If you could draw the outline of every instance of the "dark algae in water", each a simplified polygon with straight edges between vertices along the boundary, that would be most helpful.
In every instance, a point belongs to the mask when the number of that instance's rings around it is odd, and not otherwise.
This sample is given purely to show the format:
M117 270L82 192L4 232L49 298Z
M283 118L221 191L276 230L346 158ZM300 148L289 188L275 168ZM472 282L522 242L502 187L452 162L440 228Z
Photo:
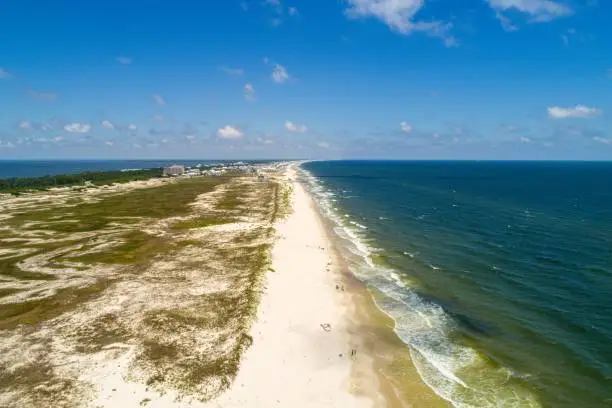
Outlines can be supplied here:
M341 161L308 163L303 166L309 175L311 188L324 211L334 221L352 271L363 281L384 295L377 304L396 320L396 332L411 351L413 361L422 378L436 393L459 407L522 407L587 408L612 407L612 198L612 163L580 162L412 162Z

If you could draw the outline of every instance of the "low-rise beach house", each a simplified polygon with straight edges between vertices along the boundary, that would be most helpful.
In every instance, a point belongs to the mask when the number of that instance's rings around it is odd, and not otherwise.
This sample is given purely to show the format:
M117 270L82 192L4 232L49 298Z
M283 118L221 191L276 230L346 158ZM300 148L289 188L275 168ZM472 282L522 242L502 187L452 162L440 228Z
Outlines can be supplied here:
M185 172L185 167L182 165L171 165L173 166L164 167L163 170L163 176L179 176L184 174Z

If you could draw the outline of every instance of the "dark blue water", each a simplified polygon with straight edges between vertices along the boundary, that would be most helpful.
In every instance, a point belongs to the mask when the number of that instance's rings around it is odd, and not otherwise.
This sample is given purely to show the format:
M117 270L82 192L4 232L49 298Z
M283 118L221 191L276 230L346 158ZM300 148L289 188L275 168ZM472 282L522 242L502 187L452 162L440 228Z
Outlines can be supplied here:
M312 175L311 188L324 210L334 221L354 273L387 296L379 305L396 320L396 332L410 348L416 366L424 381L437 393L458 407L612 407L612 163L496 162L311 162L302 166Z
M4 178L21 177L36 177L48 175L71 174L93 171L107 171L127 169L136 169L157 168L175 164L181 164L187 166L194 166L198 164L206 164L219 163L218 161L204 160L0 160L0 179Z

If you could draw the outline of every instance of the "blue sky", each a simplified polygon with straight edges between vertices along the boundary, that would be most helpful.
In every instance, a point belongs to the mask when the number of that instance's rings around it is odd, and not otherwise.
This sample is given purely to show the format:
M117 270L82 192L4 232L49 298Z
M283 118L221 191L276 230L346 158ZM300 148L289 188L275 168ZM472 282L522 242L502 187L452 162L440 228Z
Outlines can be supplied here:
M612 4L599 0L207 0L180 3L165 1L50 2L7 0L0 17L0 158L384 158L407 159L612 159Z

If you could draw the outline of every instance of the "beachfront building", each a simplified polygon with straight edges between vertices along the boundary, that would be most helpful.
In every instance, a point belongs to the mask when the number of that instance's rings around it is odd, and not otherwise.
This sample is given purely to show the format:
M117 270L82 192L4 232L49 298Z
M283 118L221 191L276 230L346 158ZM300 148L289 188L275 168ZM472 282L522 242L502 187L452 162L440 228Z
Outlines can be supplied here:
M185 172L185 167L182 165L171 165L173 166L164 167L163 170L163 176L180 176L184 174Z

